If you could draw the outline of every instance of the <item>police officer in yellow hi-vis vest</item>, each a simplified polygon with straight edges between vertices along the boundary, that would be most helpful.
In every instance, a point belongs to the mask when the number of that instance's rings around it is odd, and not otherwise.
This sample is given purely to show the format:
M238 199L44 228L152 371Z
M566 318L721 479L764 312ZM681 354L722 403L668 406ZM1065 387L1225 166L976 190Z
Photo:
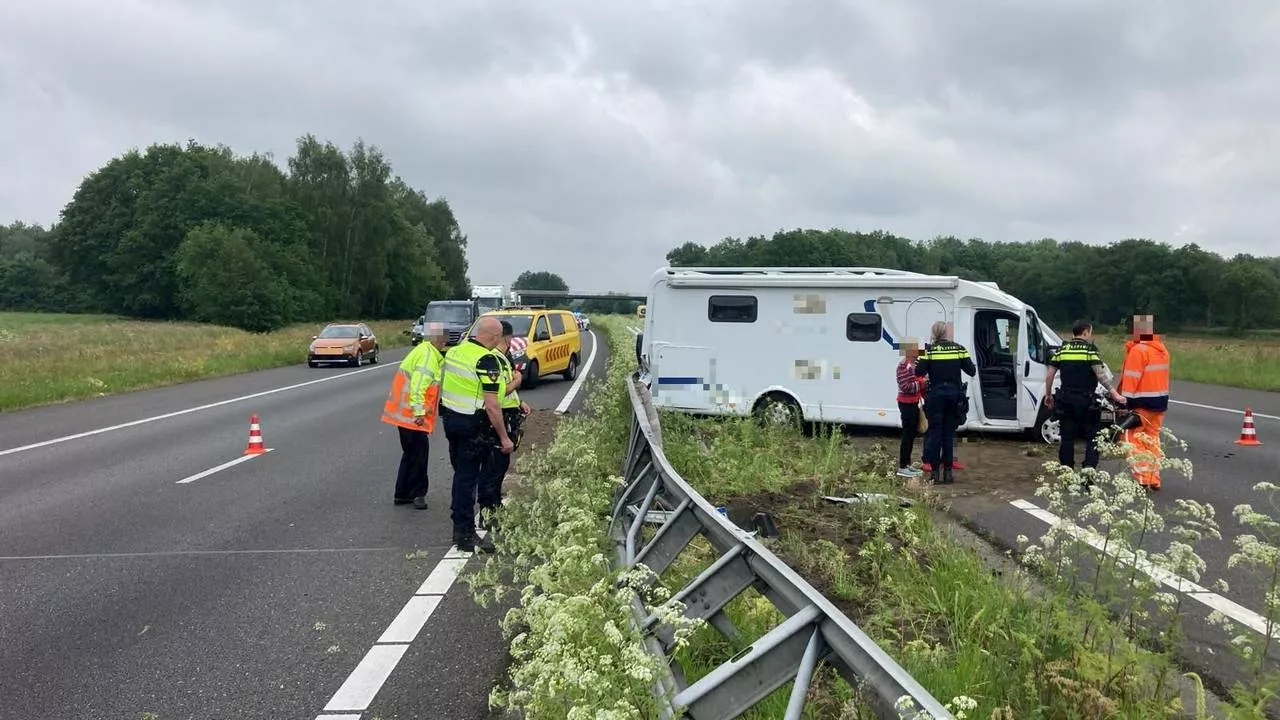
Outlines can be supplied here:
M426 496L428 489L429 437L435 426L444 359L442 354L447 338L443 325L439 323L431 323L424 330L425 341L413 348L400 364L393 379L383 408L382 421L397 426L402 452L395 486L394 501L396 505L413 503L417 509L427 509Z
M491 351L500 341L502 329L498 319L488 315L477 320L474 335L445 352L443 380L440 397L441 411L453 472L451 512L454 543L461 552L474 552L478 543L483 552L493 552L494 548L488 537L478 538L475 528L475 508L478 485L489 449L485 439L489 429L496 435L500 452L510 454L515 447L506 430L500 400L506 393L500 361Z
M501 320L502 335L498 345L490 351L497 357L501 367L505 394L500 400L507 432L515 447L519 446L520 424L531 411L527 403L523 402L516 391L522 379L515 369L508 354L510 340L513 335L513 328L509 322ZM494 514L502 500L502 482L510 466L511 454L502 452L500 448L491 445L488 456L482 466L482 473L478 488L477 498L480 509L482 527L492 530L495 526Z

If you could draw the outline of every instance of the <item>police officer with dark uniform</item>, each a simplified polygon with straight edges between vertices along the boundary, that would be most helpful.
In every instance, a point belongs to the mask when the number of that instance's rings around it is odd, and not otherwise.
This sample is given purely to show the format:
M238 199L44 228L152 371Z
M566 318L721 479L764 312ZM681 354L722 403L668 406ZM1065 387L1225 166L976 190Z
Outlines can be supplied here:
M516 391L521 381L521 374L515 371L509 352L509 344L514 332L512 325L503 319L500 323L502 332L499 344L490 351L498 359L502 372L504 394L499 400L507 433L511 439L514 447L518 449L523 419L532 411L527 403L523 402ZM494 433L488 433L489 452L483 464L477 495L481 518L481 526L488 530L496 528L495 513L502 500L502 482L509 468L512 454L503 452Z
M477 489L492 442L490 432L496 434L499 451L508 455L515 447L506 430L500 400L505 394L502 369L499 360L491 351L500 342L502 329L498 319L491 316L479 318L474 335L445 352L443 379L440 394L440 411L449 448L450 461L454 472L452 485L451 512L454 543L461 552L474 552L478 543L482 552L494 552L490 538L478 538L475 527L475 509Z
M1048 361L1044 401L1060 421L1059 463L1074 469L1075 445L1082 437L1085 441L1083 468L1096 469L1099 459L1096 437L1100 428L1101 410L1095 393L1099 383L1108 388L1113 399L1120 403L1124 402L1123 396L1109 387L1112 376L1092 342L1093 330L1092 324L1085 320L1077 320L1072 327L1073 337L1053 352ZM1056 393L1052 391L1054 378L1061 375L1061 385Z
M931 343L919 357L914 372L918 376L928 376L929 380L924 400L924 409L928 423L925 435L924 458L931 465L930 482L948 484L954 481L952 468L955 432L967 411L967 398L961 375L962 372L972 377L976 374L976 367L968 351L952 339L952 326L947 321L937 321L931 328Z

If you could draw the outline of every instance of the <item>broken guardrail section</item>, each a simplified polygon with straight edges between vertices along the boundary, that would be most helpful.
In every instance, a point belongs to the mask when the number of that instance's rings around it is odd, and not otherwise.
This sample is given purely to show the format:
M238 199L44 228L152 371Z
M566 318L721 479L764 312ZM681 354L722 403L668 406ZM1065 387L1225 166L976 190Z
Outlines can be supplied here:
M746 588L755 588L780 611L786 620L694 683L684 683L679 665L671 660L673 633L645 612L638 598L633 601L634 622L644 631L648 650L667 659L668 674L657 681L655 692L664 704L663 719L724 720L735 719L791 680L795 680L785 720L800 720L814 671L822 661L831 665L870 702L878 718L933 718L953 720L953 715L833 604L747 532L732 523L689 485L665 459L657 432L656 413L646 391L634 374L627 385L633 411L628 451L622 469L624 484L615 495L609 533L616 546L616 567L625 570L642 563L660 576L697 535L704 536L720 556L672 597L686 604L685 616L701 618L730 639L740 635L722 609ZM654 537L641 545L641 531L645 522L660 525ZM896 703L905 696L915 702L909 711L900 710Z

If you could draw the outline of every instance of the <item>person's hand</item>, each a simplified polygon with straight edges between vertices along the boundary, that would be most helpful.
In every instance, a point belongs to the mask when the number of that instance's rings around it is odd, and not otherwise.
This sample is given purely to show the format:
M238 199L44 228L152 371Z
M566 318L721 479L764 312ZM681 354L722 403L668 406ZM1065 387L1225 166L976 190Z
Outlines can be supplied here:
M1117 403L1121 405L1127 405L1127 398L1116 391L1112 391L1111 395L1113 400Z
M511 440L508 438L501 441L501 452L504 454L508 454L512 453L514 449L514 445Z
M1054 403L1054 399L1052 394L1046 394L1044 398L1044 403L1045 407L1052 408Z
M421 427L425 425L425 416L415 416L413 421L415 425Z
M522 401L520 405L520 411L522 415L527 416L531 413L531 408L526 402Z

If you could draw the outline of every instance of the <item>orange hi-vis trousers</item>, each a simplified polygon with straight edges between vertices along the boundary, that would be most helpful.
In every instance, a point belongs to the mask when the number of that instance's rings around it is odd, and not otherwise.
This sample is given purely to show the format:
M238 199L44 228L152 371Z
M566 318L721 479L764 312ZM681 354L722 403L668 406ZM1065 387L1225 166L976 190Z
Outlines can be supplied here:
M1130 468L1134 477L1143 487L1160 488L1159 459L1163 458L1160 435L1165 413L1135 407L1134 412L1143 420L1140 427L1125 431L1123 440L1131 445L1129 457Z

